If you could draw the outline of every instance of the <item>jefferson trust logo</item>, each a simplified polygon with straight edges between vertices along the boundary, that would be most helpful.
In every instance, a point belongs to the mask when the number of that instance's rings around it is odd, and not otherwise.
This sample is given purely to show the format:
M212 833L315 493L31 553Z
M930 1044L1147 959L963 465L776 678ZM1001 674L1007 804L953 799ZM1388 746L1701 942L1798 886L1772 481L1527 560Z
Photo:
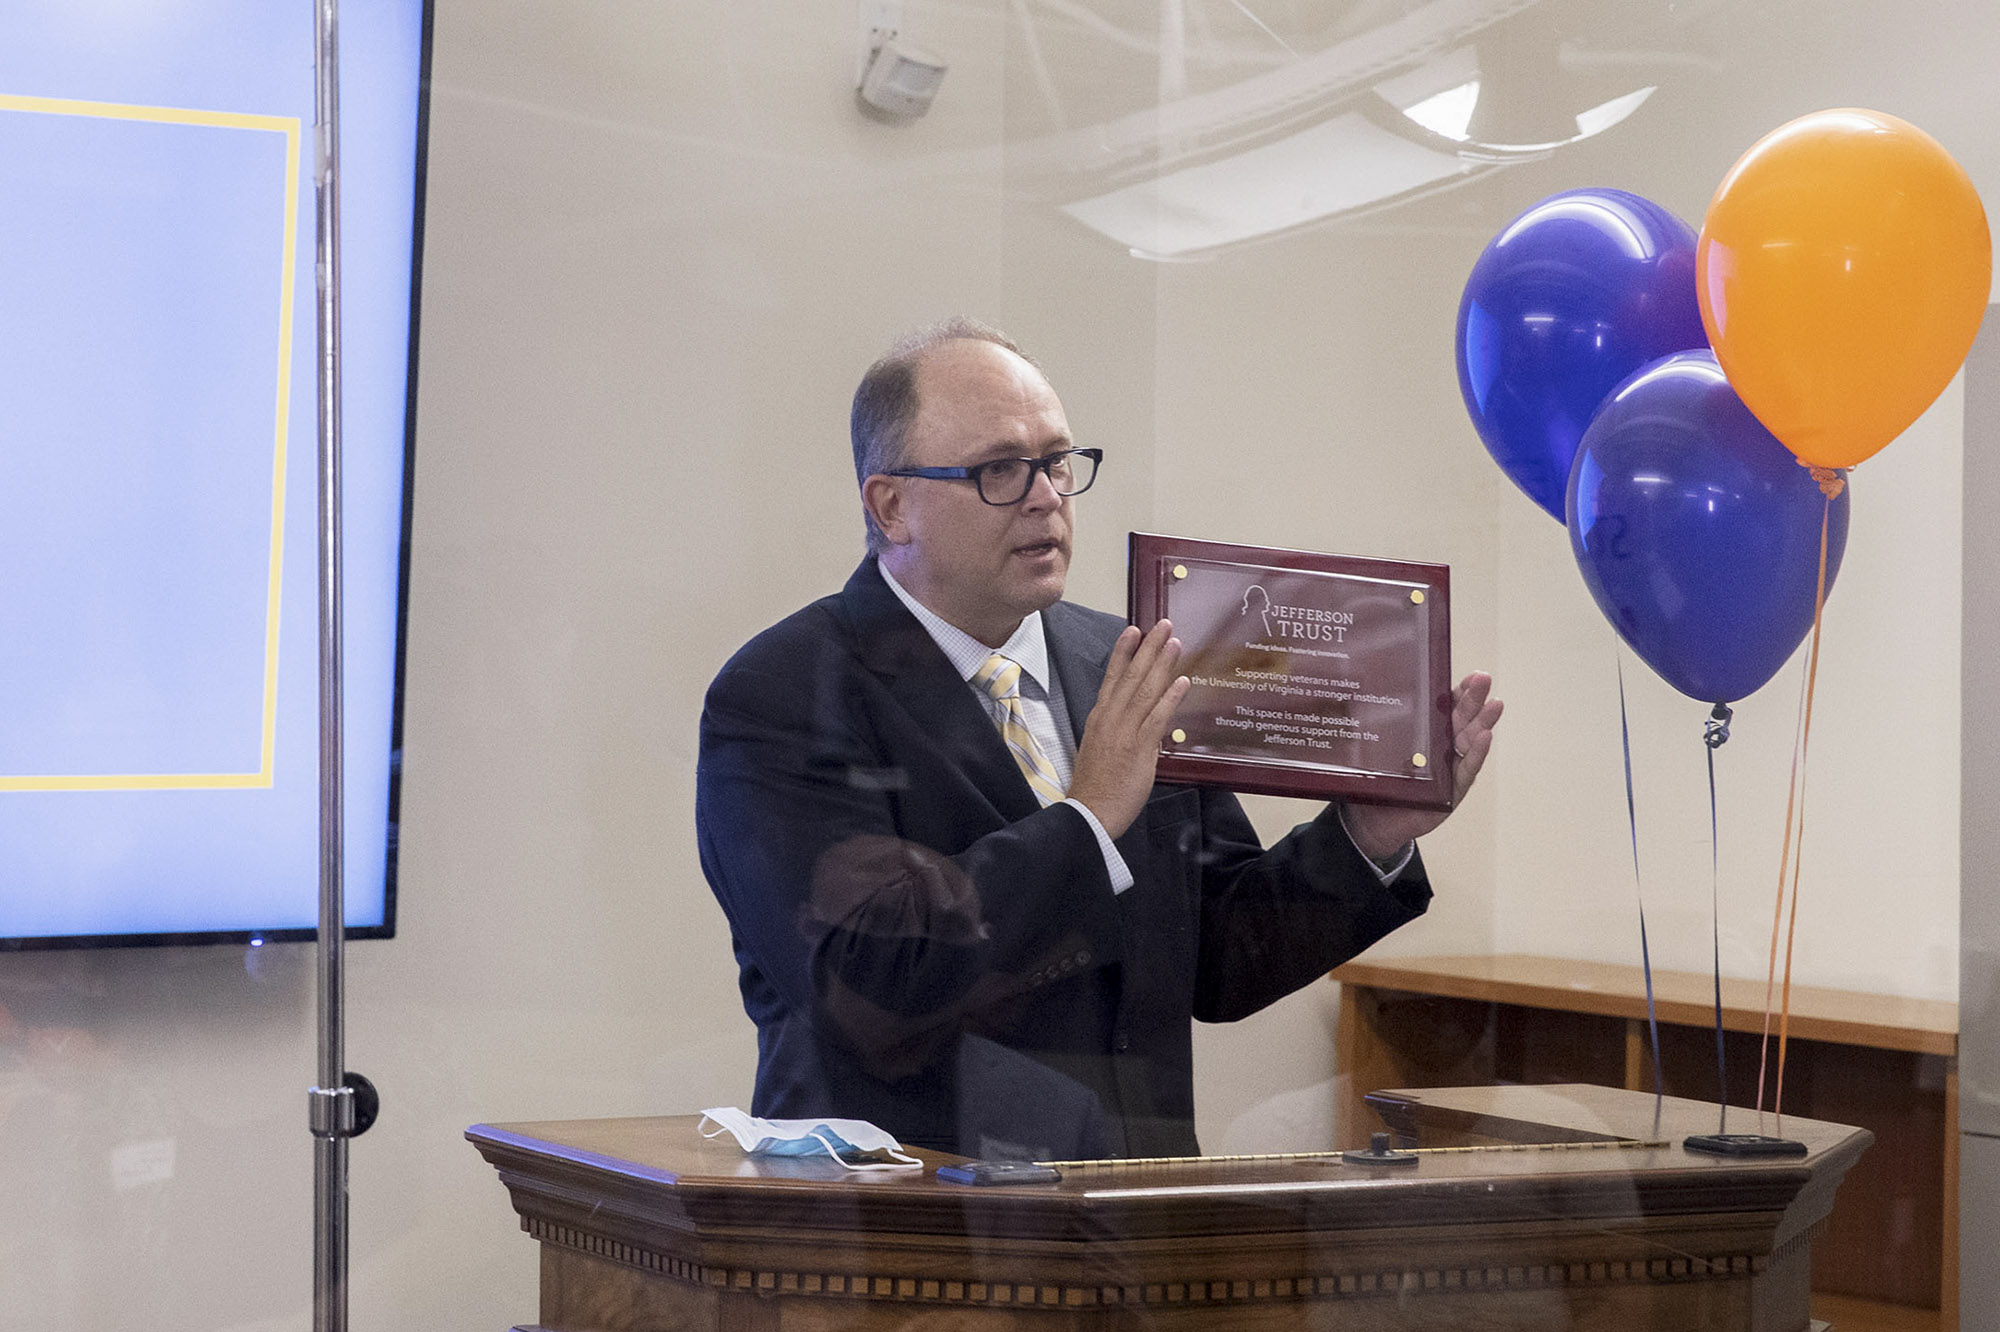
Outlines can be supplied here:
M1239 617L1258 615L1264 638L1294 641L1344 642L1346 631L1354 625L1355 618L1352 612L1276 603L1264 587L1252 584L1245 592Z

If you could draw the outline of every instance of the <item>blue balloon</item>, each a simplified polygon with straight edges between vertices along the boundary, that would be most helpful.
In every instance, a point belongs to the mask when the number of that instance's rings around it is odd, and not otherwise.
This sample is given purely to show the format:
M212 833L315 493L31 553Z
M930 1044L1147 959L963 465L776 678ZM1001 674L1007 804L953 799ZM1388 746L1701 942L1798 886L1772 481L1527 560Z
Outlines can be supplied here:
M1850 486L1829 502L1809 472L1742 404L1710 351L1675 353L1648 366L1616 389L1582 438L1567 494L1567 523L1574 555L1598 607L1632 649L1674 688L1702 702L1731 702L1766 684L1795 651L1814 621L1823 517L1826 525L1826 589L1831 591L1848 532Z
M1457 319L1457 366L1462 396L1485 447L1510 478L1558 522L1564 519L1564 497L1576 448L1604 396L1642 366L1670 352L1707 347L1696 292L1694 231L1669 211L1637 195L1613 189L1580 189L1551 196L1523 213L1486 247L1467 281Z

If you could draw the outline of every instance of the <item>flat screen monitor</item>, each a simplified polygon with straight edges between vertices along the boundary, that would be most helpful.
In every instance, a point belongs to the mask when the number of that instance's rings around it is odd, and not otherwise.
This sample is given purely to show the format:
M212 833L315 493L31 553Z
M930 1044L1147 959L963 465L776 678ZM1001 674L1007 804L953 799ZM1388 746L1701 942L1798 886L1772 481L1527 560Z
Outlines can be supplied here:
M65 0L9 0L0 7L0 949L311 939L319 912L319 706L313 18L307 0L102 5ZM429 22L426 0L345 0L340 9L343 444L345 917L350 937L388 937L394 928L401 678Z

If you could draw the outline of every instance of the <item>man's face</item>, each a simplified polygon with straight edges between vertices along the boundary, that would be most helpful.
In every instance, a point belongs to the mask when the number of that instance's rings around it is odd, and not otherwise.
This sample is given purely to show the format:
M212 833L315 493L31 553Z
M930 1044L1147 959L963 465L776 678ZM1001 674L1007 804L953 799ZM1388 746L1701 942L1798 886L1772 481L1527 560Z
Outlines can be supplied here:
M885 565L912 594L942 617L991 647L1001 645L1026 616L1044 609L1061 597L1071 554L1073 508L1070 499L1059 497L1046 476L1038 475L1025 499L1011 507L985 504L971 480L871 477L864 494L890 543L881 555ZM990 342L961 338L940 345L925 356L917 368L918 410L907 437L906 466L969 466L999 457L1037 458L1072 446L1062 406L1043 376L1022 358Z

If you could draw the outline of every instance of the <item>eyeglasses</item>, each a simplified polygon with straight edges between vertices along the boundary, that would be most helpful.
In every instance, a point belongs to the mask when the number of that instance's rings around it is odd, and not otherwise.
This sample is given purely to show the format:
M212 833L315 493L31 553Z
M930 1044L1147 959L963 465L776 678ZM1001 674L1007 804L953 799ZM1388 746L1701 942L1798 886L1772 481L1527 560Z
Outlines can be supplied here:
M914 467L886 471L886 476L974 481L981 500L990 505L1005 507L1020 503L1030 494L1037 473L1047 476L1059 497L1070 497L1091 488L1104 450L1097 448L1077 448L1054 452L1039 458L1001 458L965 467Z

